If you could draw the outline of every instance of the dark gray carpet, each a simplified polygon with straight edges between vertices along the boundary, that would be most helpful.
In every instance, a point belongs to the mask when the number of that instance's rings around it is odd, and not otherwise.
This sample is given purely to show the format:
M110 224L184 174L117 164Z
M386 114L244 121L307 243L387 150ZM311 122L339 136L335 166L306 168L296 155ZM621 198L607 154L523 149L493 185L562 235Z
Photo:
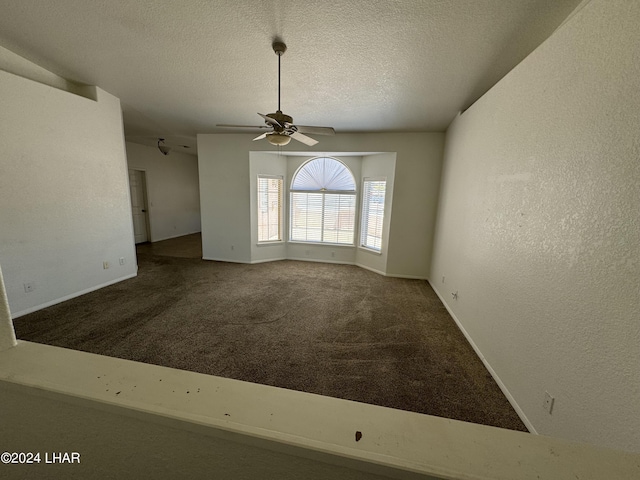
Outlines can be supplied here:
M387 278L355 266L289 261L244 265L139 253L139 273L137 277L14 320L19 339L253 382L522 431L527 430L426 281Z

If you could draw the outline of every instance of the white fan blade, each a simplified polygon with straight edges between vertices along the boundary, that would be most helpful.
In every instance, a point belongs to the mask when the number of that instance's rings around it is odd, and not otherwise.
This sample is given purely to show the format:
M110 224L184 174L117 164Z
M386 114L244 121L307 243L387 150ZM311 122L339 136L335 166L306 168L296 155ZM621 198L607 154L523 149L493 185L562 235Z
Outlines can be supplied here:
M302 125L296 125L298 132L319 135L335 135L335 130L331 127L306 126Z
M216 127L238 128L246 128L259 129L263 129L270 128L269 126L265 125L257 126L243 125L223 124L217 124Z
M309 137L298 132L294 132L289 135L289 136L294 139L303 143L309 146L313 146L317 144L319 142L318 141Z
M264 133L253 139L253 141L254 141L266 138L266 137L268 134L269 133Z
M258 113L267 123L281 127L280 123L274 119L263 114L259 113Z

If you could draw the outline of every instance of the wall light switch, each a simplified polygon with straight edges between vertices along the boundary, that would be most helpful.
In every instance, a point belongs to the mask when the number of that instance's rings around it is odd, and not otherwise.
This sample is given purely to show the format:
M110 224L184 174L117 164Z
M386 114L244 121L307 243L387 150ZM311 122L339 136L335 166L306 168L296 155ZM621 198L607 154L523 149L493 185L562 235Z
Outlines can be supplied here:
M124 257L120 257L119 262L120 265L124 265L125 263L125 259Z
M110 267L110 263L108 261L104 261L103 264L103 269L109 269Z

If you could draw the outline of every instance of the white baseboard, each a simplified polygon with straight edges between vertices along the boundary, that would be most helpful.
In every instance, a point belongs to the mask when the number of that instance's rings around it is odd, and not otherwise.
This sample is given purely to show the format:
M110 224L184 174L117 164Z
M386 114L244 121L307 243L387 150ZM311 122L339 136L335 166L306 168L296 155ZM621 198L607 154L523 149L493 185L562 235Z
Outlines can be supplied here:
M396 278L412 279L421 280L428 280L428 278L424 276L408 275L396 274L386 273L385 276Z
M365 265L360 263L356 263L354 264L364 269L368 270L386 277L397 278L413 279L420 280L428 280L428 278L423 276L408 275L396 274L391 274Z
M333 260L319 259L304 257L287 257L286 260L302 261L320 263L336 264L349 265L355 265L355 263L354 262L350 262Z
M28 314L63 302L94 291L120 282L137 276L137 273L133 273L128 275L84 290L47 302L12 314L12 319L14 319Z
M518 415L529 431L529 432L538 435L537 431L500 378L486 359L480 350L447 303L444 298L430 280L428 280L431 286L444 305L448 312L455 322L458 327L483 363L503 393Z
M255 260L253 260L249 263L253 264L257 264L270 262L286 260L288 259L285 257L280 257L278 258L274 258Z
M150 242L153 243L180 237L190 235L197 233L202 233L200 232L202 231L198 230L196 231L184 233L180 233L170 236L164 237L157 239L151 239Z
M386 273L382 271L359 263L355 263L357 266L364 269L375 273L383 276L387 276L387 274Z
M249 264L252 262L246 261L241 261L236 259L232 259L216 258L203 256L202 258L203 260L212 261L222 262L233 263L245 264Z

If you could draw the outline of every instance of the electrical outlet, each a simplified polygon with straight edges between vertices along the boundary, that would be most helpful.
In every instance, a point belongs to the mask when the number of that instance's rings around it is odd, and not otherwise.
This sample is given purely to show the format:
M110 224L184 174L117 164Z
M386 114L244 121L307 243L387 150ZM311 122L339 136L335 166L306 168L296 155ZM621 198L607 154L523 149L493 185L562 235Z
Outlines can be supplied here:
M555 398L551 396L548 392L545 391L545 394L543 406L546 411L550 414L552 414Z
M234 245L230 245L232 246L230 247L233 252L234 249Z
M35 287L33 282L23 283L25 293L29 293L33 291L35 288Z
M445 281L445 276L442 276L442 282L444 285Z
M331 253L331 257L335 257L335 253L333 250Z
M104 261L103 264L103 269L109 269L110 267L110 263L108 261Z
M119 262L120 265L125 265L125 257L120 257Z

